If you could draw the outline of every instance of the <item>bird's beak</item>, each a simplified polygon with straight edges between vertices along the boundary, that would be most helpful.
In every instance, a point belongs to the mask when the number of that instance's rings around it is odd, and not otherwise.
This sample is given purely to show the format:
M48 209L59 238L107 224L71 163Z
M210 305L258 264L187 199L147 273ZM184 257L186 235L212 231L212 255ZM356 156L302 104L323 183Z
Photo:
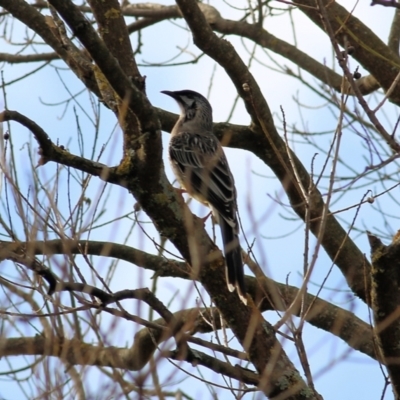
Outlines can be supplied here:
M161 93L165 94L177 100L177 94L176 96L175 92L171 91L161 91Z

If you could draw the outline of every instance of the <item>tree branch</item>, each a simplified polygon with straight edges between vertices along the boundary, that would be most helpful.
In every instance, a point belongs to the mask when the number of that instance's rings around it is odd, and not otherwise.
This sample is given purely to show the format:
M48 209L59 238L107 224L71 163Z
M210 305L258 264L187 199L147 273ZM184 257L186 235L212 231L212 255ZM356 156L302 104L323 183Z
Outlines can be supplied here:
M36 337L14 338L0 338L0 356L7 356L30 355L38 355L58 357L71 365L91 365L103 367L119 368L125 370L135 371L140 370L135 363L137 359L133 358L130 349L122 348L111 346L104 347L85 343L77 339L69 340L65 338L46 338L42 336L34 336ZM199 351L190 350L183 360L190 363L204 366L218 373L251 385L256 385L260 382L258 375L244 368L237 366L233 366ZM167 352L164 356L174 359L182 360L182 356L176 352Z
M110 168L103 164L77 156L73 155L63 148L54 144L44 130L32 120L16 111L7 110L0 113L0 122L9 121L16 121L31 131L39 145L40 148L39 153L41 156L37 165L45 165L47 162L52 161L62 165L68 166L101 178L103 180L112 183L118 184L122 186L126 185L124 179L116 172L115 168Z
M233 34L241 37L245 37L253 41L259 45L272 51L291 61L302 69L307 72L338 92L342 91L342 76L335 72L330 68L320 63L305 53L300 50L295 46L288 43L269 33L257 24L250 24L246 22L233 21L220 18L211 26L216 31L225 34ZM374 78L369 77L365 77L357 81L360 90L363 95L369 94L375 91L380 87L378 83ZM349 94L354 94L349 86Z
M371 249L372 267L372 278L371 293L372 307L374 314L375 330L378 340L379 348L382 354L383 362L387 367L395 396L395 398L400 398L400 350L398 344L400 340L400 240L395 239L391 245L386 246L375 236L368 232L368 237Z
M388 46L395 54L399 55L400 38L400 6L398 10L396 8L393 18L390 29L388 41ZM400 4L396 2L396 4L400 5Z
M59 55L54 52L49 53L31 54L25 55L5 53L0 53L0 62L6 62L12 64L26 63L33 62L50 61L60 59Z

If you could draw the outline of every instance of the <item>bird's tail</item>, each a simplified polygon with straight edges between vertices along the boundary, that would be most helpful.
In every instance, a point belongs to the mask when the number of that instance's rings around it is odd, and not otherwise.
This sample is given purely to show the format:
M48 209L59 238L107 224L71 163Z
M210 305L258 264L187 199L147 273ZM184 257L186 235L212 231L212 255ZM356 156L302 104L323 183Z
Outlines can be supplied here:
M228 289L232 292L236 289L242 302L247 305L247 300L244 279L243 265L239 240L234 228L220 216L219 220L224 248L224 252L226 261L226 277Z

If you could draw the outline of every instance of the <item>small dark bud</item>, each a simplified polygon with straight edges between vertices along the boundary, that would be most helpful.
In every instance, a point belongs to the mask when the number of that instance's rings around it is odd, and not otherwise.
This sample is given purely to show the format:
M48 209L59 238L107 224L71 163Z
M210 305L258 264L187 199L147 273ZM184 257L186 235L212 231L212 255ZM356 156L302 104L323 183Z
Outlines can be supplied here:
M65 149L64 145L60 145L59 148L63 150L65 150Z
M356 78L356 80L361 78L361 72L360 74L357 70L356 72L354 72L353 77L355 80Z
M348 55L352 55L354 52L355 48L352 46L348 46L347 49L347 53Z
M3 136L4 140L8 140L10 136L8 132L6 132Z

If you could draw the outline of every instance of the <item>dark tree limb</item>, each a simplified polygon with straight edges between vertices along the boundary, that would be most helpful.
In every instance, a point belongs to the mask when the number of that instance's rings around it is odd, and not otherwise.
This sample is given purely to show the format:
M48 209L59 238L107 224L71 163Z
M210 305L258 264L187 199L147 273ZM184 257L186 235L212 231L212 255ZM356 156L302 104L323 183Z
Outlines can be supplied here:
M389 34L388 42L388 46L395 54L399 55L400 47L400 7L399 8L395 10ZM400 6L400 3L395 2L397 4Z
M40 157L38 165L43 165L50 161L58 163L62 165L68 166L101 178L104 181L120 185L126 188L126 183L121 176L117 173L116 168L110 168L104 164L71 154L66 150L63 147L55 145L44 130L32 120L16 111L7 110L0 113L0 122L7 121L16 121L31 131L39 146L39 151Z
M59 239L60 240L39 241L23 243L21 242L8 242L0 241L0 254L2 259L9 258L8 254L14 253L25 254L31 257L35 255L45 255L49 257L56 254L77 255L90 255L106 257L111 257L125 261L155 272L155 275L165 277L173 277L185 279L191 279L190 274L190 269L187 263L165 258L147 253L129 246L109 242Z
M371 300L375 325L375 332L378 339L378 343L379 349L382 354L383 362L387 367L396 399L400 398L400 350L399 346L400 340L400 241L398 237L387 247L377 237L368 232L368 238L371 249L372 268L371 271L372 278L371 293Z
M136 371L140 369L136 363L138 360L132 357L132 353L130 349L122 348L111 346L104 347L85 343L77 339L70 340L65 338L47 338L38 335L34 337L16 338L0 338L0 356L38 355L58 357L63 359L72 365L93 365L103 367L119 368L125 370ZM247 369L238 366L234 366L210 356L200 351L190 350L183 359L193 365L201 365L218 373L245 383L251 385L257 385L259 382L259 376L255 373ZM182 360L182 354L176 352L167 352L164 356L174 359Z

